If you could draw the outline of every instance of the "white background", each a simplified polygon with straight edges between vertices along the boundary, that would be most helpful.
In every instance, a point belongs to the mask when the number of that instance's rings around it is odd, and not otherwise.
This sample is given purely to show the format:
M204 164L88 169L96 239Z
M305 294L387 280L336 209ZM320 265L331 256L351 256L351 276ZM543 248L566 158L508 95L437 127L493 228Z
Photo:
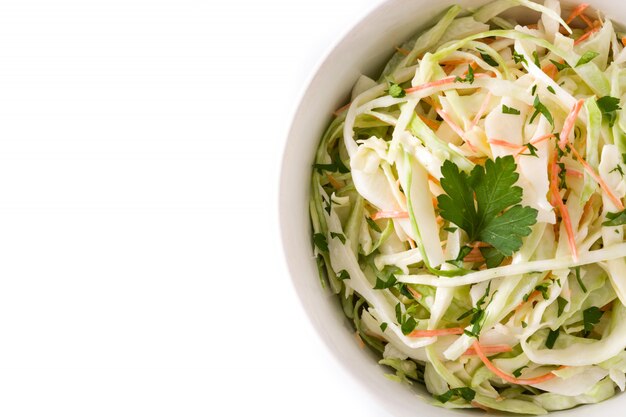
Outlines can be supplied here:
M380 0L256 0L225 1L173 0L0 0L0 416L256 416L385 415L338 366L318 340L300 308L281 259L276 210L279 158L290 116L306 78L334 40Z

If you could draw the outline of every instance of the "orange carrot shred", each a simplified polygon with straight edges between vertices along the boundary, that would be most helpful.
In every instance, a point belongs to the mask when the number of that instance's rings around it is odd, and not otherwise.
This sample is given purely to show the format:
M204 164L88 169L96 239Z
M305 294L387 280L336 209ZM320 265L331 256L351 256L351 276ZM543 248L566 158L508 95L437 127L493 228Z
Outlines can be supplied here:
M371 216L372 221L373 220L386 219L403 218L407 218L409 217L409 213L405 211L380 211Z
M578 100L570 112L564 123L564 125L560 135L560 139L559 146L564 151L566 146L569 140L569 136L571 132L574 127L576 120L584 104L584 100Z
M572 11L568 17L565 21L568 25L577 17L585 12L585 11L589 6L589 4L583 3L578 6L572 10Z
M574 45L577 45L588 39L590 37L595 33L599 31L599 29L598 27L594 27L594 28L590 30L574 41Z
M544 375L527 379L519 379L507 374L498 368L489 360L478 341L474 341L473 346L475 351L487 368L499 377L512 384L525 385L532 385L548 381L557 377L552 371ZM559 370L566 368L560 366Z
M578 260L578 251L575 240L575 236L566 204L564 204L558 189L558 174L559 168L556 162L556 158L555 156L551 169L551 177L550 188L553 199L561 215L562 220L565 227L568 238L568 242L574 262Z
M328 173L327 176L328 179L330 184L336 189L338 190L342 188L343 188L343 184L336 180L332 175Z
M440 123L434 120L428 118L422 115L418 115L421 120L432 130L435 131L439 129L440 125Z
M438 109L437 112L442 119L451 127L454 132L462 138L465 143L467 143L471 151L475 152L476 150L475 146L471 142L466 139L465 131L458 126L452 119L449 114L442 109Z
M508 352L512 351L512 347L508 345L488 345L482 346L483 352L487 355L491 355L495 354ZM477 354L476 350L472 346L463 353L463 356L476 356Z
M411 52L403 48L399 47L395 46L396 51L405 56L408 56L410 53Z
M481 105L475 117L472 122L470 129L477 125L480 120L484 114L489 103L490 102L492 97L492 93L489 91L486 96Z
M414 330L407 336L410 337L416 338L425 337L432 337L448 335L458 335L463 334L464 330L463 328L448 328L446 329L422 330Z
M623 38L621 39L622 45L626 47L626 36L623 36L625 37L621 37Z

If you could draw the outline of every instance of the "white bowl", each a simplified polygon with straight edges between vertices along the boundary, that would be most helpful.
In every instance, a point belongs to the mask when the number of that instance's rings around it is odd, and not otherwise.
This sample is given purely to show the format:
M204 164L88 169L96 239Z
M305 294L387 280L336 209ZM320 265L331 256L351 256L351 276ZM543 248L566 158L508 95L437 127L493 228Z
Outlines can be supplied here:
M322 134L331 120L332 112L346 103L350 90L361 73L376 79L396 46L416 32L433 24L433 19L450 5L457 4L466 7L473 7L489 2L482 0L453 1L449 0L387 0L370 12L343 36L323 59L309 82L294 116L284 150L280 181L279 213L282 239L287 264L296 290L309 317L320 336L341 365L379 401L387 411L399 417L437 417L457 415L470 412L448 410L429 405L424 400L431 397L422 386L408 387L389 380L383 376L385 371L377 362L373 352L358 347L350 322L345 318L336 296L321 288L315 261L312 255L311 232L308 207L311 174L314 155ZM600 404L584 406L559 413L561 417L619 415L626 406L626 396L620 395ZM619 0L583 0L615 22L626 22L626 8ZM527 9L515 9L516 16L522 20L531 16ZM561 2L565 5L578 2Z

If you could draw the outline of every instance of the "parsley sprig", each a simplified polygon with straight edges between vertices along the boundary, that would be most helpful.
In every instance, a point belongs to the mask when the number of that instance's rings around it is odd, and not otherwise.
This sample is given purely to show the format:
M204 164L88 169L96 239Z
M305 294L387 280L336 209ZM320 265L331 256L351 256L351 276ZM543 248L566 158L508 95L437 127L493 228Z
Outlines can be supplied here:
M484 166L476 165L469 175L459 169L457 165L448 160L443 163L441 185L446 193L437 197L441 216L465 231L471 241L480 241L488 243L505 256L510 256L522 246L521 238L530 234L530 227L536 223L537 210L519 204L522 199L523 188L515 185L519 176L515 171L517 165L511 155L487 161Z

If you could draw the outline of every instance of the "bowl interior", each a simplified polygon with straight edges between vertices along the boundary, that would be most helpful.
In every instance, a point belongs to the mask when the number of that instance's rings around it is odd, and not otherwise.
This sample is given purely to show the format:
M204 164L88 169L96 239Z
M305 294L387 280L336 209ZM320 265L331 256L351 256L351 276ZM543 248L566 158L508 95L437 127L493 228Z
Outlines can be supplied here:
M428 27L450 5L459 4L465 7L474 7L488 2L483 0L454 1L450 0L387 0L371 11L336 44L319 66L309 82L294 116L284 150L280 181L279 211L282 239L287 264L293 283L303 305L315 328L338 361L383 404L385 408L395 415L404 417L420 415L426 417L457 415L464 412L443 409L428 405L421 399L429 399L430 395L421 387L408 387L389 380L383 376L386 371L378 365L373 354L366 349L359 348L354 338L351 325L345 317L335 296L321 288L311 246L311 229L308 212L311 166L320 138L331 119L332 112L346 102L352 87L361 73L376 79L395 47L415 33ZM619 412L618 405L626 406L626 396L618 396L601 404L560 412L562 416L588 416ZM626 11L621 2L610 0L585 0L616 23L626 21ZM509 12L520 20L537 19L528 9L517 8ZM565 8L576 2L563 2Z

